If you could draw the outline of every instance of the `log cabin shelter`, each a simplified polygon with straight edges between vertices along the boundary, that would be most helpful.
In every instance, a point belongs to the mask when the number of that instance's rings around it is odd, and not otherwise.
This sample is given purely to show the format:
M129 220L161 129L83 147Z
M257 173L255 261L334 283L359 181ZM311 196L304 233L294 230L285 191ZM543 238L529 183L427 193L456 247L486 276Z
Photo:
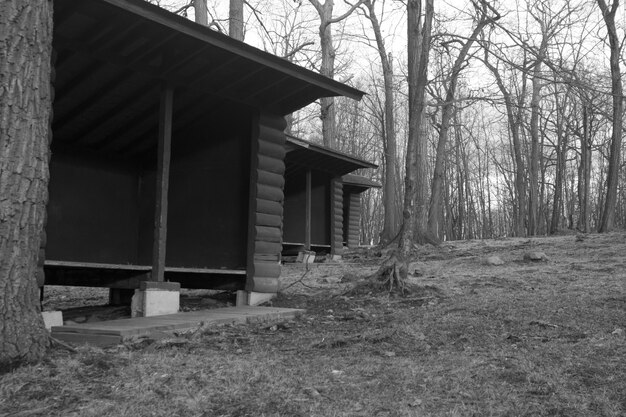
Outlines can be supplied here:
M136 289L141 281L172 281L188 288L243 289L263 293L277 292L280 269L285 161L285 115L328 95L361 99L363 92L322 76L140 0L54 0L53 68L52 83L54 91L49 193L46 224L39 259L46 284L96 286L123 289Z
M286 146L285 200L284 205L283 255L293 255L303 250L329 254L334 257L340 257L344 246L358 246L360 211L360 193L378 184L363 177L349 174L360 169L377 168L377 165L340 151L294 137L288 135Z

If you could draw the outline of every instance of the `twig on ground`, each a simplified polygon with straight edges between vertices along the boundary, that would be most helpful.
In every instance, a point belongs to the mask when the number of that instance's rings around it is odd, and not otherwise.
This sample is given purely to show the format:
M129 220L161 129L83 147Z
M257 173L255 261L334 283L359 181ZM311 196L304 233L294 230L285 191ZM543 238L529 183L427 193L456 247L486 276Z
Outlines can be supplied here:
M73 353L77 353L78 352L75 348L68 344L58 339L51 336L49 336L49 339L51 343L51 345L55 345L63 348Z
M10 417L8 416L15 417L26 417L35 415L39 415L49 410L52 407L50 405L43 407L29 410L25 410L15 413L0 414L0 417Z
M303 275L295 281L284 288L280 290L283 291L299 283L304 286L308 288L315 288L301 282L303 281L303 280L310 271L309 264L304 264L306 265L306 269Z

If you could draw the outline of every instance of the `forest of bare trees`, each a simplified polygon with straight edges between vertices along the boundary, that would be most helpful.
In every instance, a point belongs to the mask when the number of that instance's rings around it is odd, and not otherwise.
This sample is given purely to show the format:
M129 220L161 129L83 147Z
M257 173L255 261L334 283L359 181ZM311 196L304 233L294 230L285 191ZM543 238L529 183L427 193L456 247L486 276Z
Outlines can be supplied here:
M385 243L409 232L413 241L468 239L556 234L566 231L608 231L626 226L625 168L622 159L622 44L626 27L626 11L619 1L591 0L473 0L460 2L433 2L425 0L361 0L353 2L326 0L231 0L229 4L213 0L164 0L152 2L191 18L198 9L207 24L224 33L240 33L235 37L368 92L361 102L332 98L290 116L290 133L378 163L380 167L376 172L363 172L384 186L364 194L361 241L365 244Z

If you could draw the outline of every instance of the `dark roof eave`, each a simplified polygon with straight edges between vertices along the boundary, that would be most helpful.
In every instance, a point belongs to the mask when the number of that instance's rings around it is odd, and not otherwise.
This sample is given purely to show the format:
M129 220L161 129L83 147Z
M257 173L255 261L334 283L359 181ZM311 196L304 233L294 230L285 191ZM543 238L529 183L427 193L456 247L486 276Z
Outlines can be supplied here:
M345 96L359 101L365 93L359 90L326 77L239 41L182 17L174 14L158 6L150 4L144 0L101 0L104 2L139 15L145 18L198 39L213 46L230 51L240 56L294 77L301 79L326 91L320 96Z
M300 148L308 149L317 153L321 154L348 162L359 166L359 168L378 168L378 165L342 152L295 137L291 136L287 136L287 142Z
M382 188L381 184L366 177L360 175L352 174L347 174L342 177L342 183L345 185L352 186L356 188L362 188L364 191L370 188Z

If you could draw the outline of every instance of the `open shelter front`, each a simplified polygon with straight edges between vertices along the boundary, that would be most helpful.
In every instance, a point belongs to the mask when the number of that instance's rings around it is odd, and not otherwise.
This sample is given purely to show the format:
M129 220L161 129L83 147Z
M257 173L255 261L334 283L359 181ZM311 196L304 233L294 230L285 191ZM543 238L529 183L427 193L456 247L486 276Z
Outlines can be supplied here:
M282 235L285 140L285 116L323 96L345 95L359 100L361 92L302 68L140 0L54 0L54 119L47 222L40 257L47 284L137 288L140 281L175 281L188 288L221 288L265 292L277 292Z
M339 151L294 137L288 136L286 145L287 153L286 157L283 254L288 255L304 250L340 256L344 245L344 188L342 176L360 169L377 167L376 165Z

